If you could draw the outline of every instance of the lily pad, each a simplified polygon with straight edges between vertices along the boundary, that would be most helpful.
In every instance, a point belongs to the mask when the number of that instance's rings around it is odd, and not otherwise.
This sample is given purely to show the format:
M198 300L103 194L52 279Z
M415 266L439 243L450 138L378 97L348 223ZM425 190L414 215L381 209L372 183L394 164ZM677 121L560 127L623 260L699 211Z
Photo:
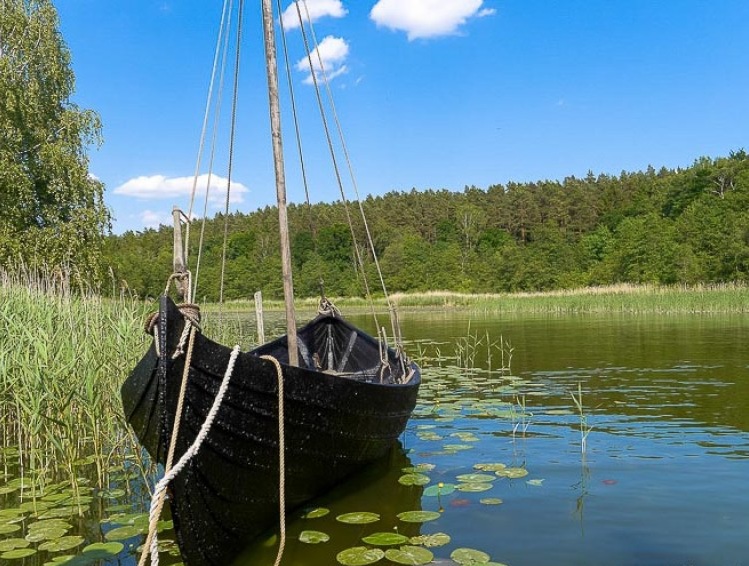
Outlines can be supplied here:
M482 551L469 548L458 548L453 551L450 556L451 559L459 564L464 565L487 564L490 560L490 555Z
M385 557L389 560L398 564L417 566L425 565L431 562L434 557L433 553L425 548L417 546L405 545L397 549L388 549L385 553Z
M492 482L497 479L496 475L474 473L468 474L462 474L457 476L456 479L461 482L469 483L482 482Z
M330 540L330 536L324 532L311 530L303 530L299 536L299 540L304 543L311 544L315 544L327 542Z
M503 503L503 500L499 498L482 498L481 500L480 498L480 503L486 505L499 505Z
M459 491L465 492L476 493L486 491L492 488L493 484L486 482L473 482L471 483L462 483L457 485L456 488Z
M46 528L41 528L33 530L30 529L25 538L29 543L34 543L61 538L67 533L67 529L62 528L48 527Z
M318 507L308 511L301 517L305 519L310 519L319 518L327 515L331 512L328 508Z
M380 520L380 515L375 513L367 512L353 512L340 515L336 517L337 521L349 524L363 524L372 523Z
M425 496L431 496L448 495L454 492L456 488L455 484L443 483L430 486L424 489L423 494Z
M422 486L427 484L431 481L428 475L417 473L408 473L399 477L398 482L403 485L412 486Z
M408 537L395 532L378 532L362 538L362 541L368 544L376 546L388 546L402 544L409 541Z
M128 539L135 536L142 534L142 529L131 525L127 525L129 526L124 526L115 528L105 533L105 539L109 541L118 541Z
M508 468L496 472L496 475L502 477L506 477L510 479L516 479L521 478L527 476L529 472L525 468L514 467Z
M412 466L405 467L400 470L404 473L420 473L432 471L436 466L435 464L427 463L422 463Z
M542 486L544 479L531 479L526 481L527 484L533 486Z
M124 549L124 545L119 542L110 542L106 543L100 542L87 545L82 551L82 557L86 559L86 561L105 560L117 555Z
M361 546L346 549L338 553L336 557L337 561L345 566L364 566L375 563L382 559L385 555L383 550L376 548L372 549L367 547Z
M17 549L23 548L27 548L30 544L30 542L22 538L7 538L9 539L0 540L0 552L5 552Z
M17 524L9 523L4 524L0 524L0 535L10 534L21 530L21 526Z
M507 468L506 464L500 463L478 463L473 466L476 470L489 472L488 471L496 472L503 470Z
M39 545L38 549L43 551L54 552L58 552L72 549L80 545L84 542L84 538L81 536L72 535L70 536L64 536L54 540L50 540Z
M54 557L50 561L45 562L43 566L60 566L69 562L73 561L76 557L75 555L59 555Z
M408 511L397 514L397 516L401 521L413 523L422 523L438 519L440 517L440 513L435 511Z
M7 560L11 560L28 557L33 555L37 553L37 550L32 548L24 548L20 549L17 549L4 552L0 555L0 559Z
M448 534L439 532L432 534L415 536L410 539L411 544L424 546L427 547L440 547L447 544L451 541L451 537Z

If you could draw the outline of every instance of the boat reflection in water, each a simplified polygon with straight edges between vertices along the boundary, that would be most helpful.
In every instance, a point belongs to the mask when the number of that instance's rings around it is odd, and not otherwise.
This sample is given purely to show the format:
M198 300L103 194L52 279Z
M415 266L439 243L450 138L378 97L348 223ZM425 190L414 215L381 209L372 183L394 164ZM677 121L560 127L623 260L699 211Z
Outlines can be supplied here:
M361 538L377 532L397 532L409 537L418 536L422 525L418 523L408 523L398 520L397 514L405 511L420 510L423 487L402 485L397 480L412 463L402 445L398 443L389 456L366 468L326 494L314 500L298 512L289 514L287 525L287 540L282 563L298 566L313 566L337 564L335 554L347 548L365 545ZM262 564L273 564L278 548L278 526L262 536L234 562L234 566L248 566ZM380 521L361 525L343 523L336 520L336 516L351 512L370 512L380 515ZM331 537L329 542L318 544L309 544L298 541L300 533L306 530L322 531ZM320 507L330 510L327 515L314 519L302 518L305 512Z

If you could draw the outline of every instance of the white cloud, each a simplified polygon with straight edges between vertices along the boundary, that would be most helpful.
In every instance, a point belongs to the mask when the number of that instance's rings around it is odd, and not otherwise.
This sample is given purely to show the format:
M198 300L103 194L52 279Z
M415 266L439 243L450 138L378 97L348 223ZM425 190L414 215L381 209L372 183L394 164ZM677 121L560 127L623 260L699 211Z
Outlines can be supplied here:
M131 179L114 189L113 194L128 196L143 200L153 200L176 199L190 196L194 182L194 177L174 177L170 178L162 175L154 175L150 176L142 176ZM210 178L210 189L208 195L208 203L214 207L221 206L225 203L227 187L227 179L213 174ZM209 177L206 173L198 177L196 187L196 206L202 206L208 184ZM233 181L231 187L230 203L243 203L243 196L250 190L240 183ZM146 210L143 214L151 212Z
M385 27L395 31L405 31L409 40L450 35L457 33L459 27L465 24L470 18L491 16L496 11L488 8L482 8L483 0L379 0L370 12L370 18L379 26Z
M340 0L304 0L298 7L304 21L308 21L307 15L313 22L328 16L336 18L344 17L347 13L347 11ZM294 29L299 27L299 14L296 6L297 2L292 2L284 11L282 15L283 24L285 29Z
M326 77L328 81L348 71L345 61L349 53L349 45L344 39L332 36L327 36L320 42L318 46L311 54L312 63L314 67L318 82L322 82ZM295 66L297 70L308 73L308 75L304 82L308 84L313 84L308 57L304 57L297 62ZM326 75L323 76L320 64L320 59Z
M139 219L145 228L149 228L158 229L160 225L172 225L172 217L168 214L156 212L148 209L139 213Z

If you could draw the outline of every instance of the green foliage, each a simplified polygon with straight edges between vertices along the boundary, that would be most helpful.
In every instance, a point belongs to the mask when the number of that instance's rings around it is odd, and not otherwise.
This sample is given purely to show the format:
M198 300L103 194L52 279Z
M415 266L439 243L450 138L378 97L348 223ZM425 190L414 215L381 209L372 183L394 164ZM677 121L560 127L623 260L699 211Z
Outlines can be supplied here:
M103 201L103 184L88 175L87 145L99 142L101 124L96 113L79 108L69 100L74 91L74 81L69 52L58 30L58 16L50 0L3 0L0 15L0 177L0 265L21 261L34 265L75 267L86 275L98 275L101 241L111 219Z
M655 284L749 282L749 156L742 150L721 159L700 158L691 168L673 170L648 168L645 172L566 178L563 182L513 183L491 186L485 191L469 186L461 194L447 191L392 192L380 197L369 197L363 203L389 292L418 292L445 290L468 293L490 293L514 291L540 291L622 283ZM344 209L340 203L289 207L295 287L299 298L318 295L322 279L327 295L361 296L365 291ZM248 215L229 216L231 234L228 250L226 298L248 298L260 288L268 299L281 298L276 209L268 207ZM157 295L162 289L170 268L171 229L165 228L108 238L105 254L116 276L141 295ZM217 299L223 229L223 216L207 222L198 298ZM357 219L353 228L370 286L376 292L378 280L371 253L363 251L366 239L363 226Z

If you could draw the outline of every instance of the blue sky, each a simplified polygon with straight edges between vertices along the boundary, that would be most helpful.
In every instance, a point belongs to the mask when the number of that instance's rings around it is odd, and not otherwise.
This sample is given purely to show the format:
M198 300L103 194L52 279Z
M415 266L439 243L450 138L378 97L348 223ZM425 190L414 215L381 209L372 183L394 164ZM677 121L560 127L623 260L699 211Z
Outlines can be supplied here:
M749 145L749 3L744 0L558 0L307 0L359 187L363 195L415 188L462 190L467 184L483 188L500 183L583 176L589 172L614 174L653 167L686 167L701 155L716 157ZM106 201L115 216L114 232L143 229L168 220L172 205L188 206L221 9L219 0L130 0L124 3L95 0L56 0L63 36L72 53L77 82L76 104L100 112L105 144L90 151L91 172L106 184ZM247 212L275 203L258 1L247 2L231 209ZM299 62L304 58L300 30L287 29L295 93L298 99L313 202L338 200L308 72ZM303 202L291 118L283 115L289 202ZM224 207L220 180L226 176L225 128L219 137L209 217Z

